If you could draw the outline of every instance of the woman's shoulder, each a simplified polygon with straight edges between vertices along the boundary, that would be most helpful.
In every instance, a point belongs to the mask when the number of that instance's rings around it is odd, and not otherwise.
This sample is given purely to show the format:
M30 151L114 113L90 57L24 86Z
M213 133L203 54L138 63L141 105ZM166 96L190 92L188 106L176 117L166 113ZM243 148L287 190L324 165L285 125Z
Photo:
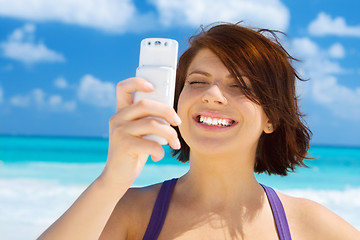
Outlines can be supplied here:
M155 184L143 187L130 187L123 197L119 200L110 217L104 229L103 234L104 239L110 239L104 236L119 236L120 233L117 231L125 231L128 239L141 239L146 229L151 216L152 210L162 183Z
M294 238L305 239L360 239L360 232L358 231L348 223L333 212L317 202L307 199L294 197L278 192L277 193L284 207L291 233Z
M157 183L151 185L140 187L133 187L129 188L125 195L123 197L120 201L120 202L124 202L124 204L128 204L133 205L137 203L143 203L146 205L150 204L148 200L152 199L155 200L161 187L162 183Z
M117 208L119 208L118 210L124 209L127 213L127 215L131 215L138 220L138 216L148 216L150 212L150 216L162 183L158 183L156 184L150 185L142 187L133 187L129 188L125 195L119 201Z

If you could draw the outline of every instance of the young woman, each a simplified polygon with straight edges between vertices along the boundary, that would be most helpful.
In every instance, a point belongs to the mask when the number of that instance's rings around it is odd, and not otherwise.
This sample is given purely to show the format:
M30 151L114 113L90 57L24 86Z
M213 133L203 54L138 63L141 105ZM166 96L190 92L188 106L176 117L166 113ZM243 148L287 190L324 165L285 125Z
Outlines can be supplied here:
M314 202L285 195L260 184L255 179L254 172L285 175L297 166L301 166L309 148L310 132L302 122L295 91L295 80L299 79L291 63L292 58L276 40L271 40L263 35L271 31L256 31L233 24L216 25L191 39L189 48L179 60L174 109L159 103L148 100L132 103L132 92L137 91L151 92L154 88L143 79L131 78L120 82L117 86L117 112L110 120L109 152L106 165L102 173L79 198L70 209L43 234L39 239L237 239L360 239L360 233L354 228L329 210ZM165 138L181 162L190 161L190 171L181 178L142 188L129 188L140 173L149 155L155 161L161 160L165 152L158 143L141 138L148 134L155 134ZM171 124L174 128L148 116L161 117Z

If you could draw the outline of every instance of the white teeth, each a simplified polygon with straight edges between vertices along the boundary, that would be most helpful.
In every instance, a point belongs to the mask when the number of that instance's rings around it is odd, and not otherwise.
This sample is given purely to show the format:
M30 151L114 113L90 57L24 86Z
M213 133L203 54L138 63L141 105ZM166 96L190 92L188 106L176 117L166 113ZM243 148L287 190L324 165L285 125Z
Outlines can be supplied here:
M231 126L233 121L228 119L221 119L208 117L202 116L200 114L199 121L199 122L207 125L218 126L226 127Z

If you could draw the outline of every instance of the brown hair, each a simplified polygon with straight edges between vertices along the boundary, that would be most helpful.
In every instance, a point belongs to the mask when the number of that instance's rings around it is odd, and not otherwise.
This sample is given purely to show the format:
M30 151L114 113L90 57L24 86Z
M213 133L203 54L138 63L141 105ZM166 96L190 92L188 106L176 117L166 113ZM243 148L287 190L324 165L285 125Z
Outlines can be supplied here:
M299 110L297 97L295 91L295 80L300 78L292 65L293 57L281 46L276 35L277 32L265 29L254 30L234 24L219 24L190 38L190 46L180 57L177 70L174 107L177 111L178 99L186 79L188 67L200 49L207 48L216 54L229 71L239 82L243 88L243 93L252 101L261 105L272 124L275 130L270 134L262 133L258 143L254 171L258 173L265 172L269 174L287 175L288 171L294 171L296 166L306 166L303 162L306 157L309 146L311 132L302 121L303 116ZM173 150L173 156L178 155L177 159L182 162L188 161L190 149L181 136L178 128L176 128L182 146L181 150ZM251 82L252 90L247 87L242 76L246 76ZM270 36L265 38L264 33Z

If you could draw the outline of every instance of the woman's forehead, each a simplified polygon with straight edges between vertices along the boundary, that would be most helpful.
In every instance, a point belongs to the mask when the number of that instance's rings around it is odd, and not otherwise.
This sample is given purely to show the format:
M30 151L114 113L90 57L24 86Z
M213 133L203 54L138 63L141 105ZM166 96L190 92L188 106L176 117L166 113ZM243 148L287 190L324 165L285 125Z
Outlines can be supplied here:
M240 69L238 69L239 75L240 76L236 76L231 72L229 70L215 53L209 49L206 48L199 50L191 62L187 71L187 76L195 74L202 75L206 77L210 77L215 74L220 74L226 78L231 79L237 79L242 78L247 85L249 85L250 81L244 72Z
M210 75L215 72L220 72L225 75L229 75L229 77L233 77L232 75L217 55L210 50L208 49L201 49L195 56L193 60L191 62L187 71L187 75L189 75L193 73L201 73L205 75Z

